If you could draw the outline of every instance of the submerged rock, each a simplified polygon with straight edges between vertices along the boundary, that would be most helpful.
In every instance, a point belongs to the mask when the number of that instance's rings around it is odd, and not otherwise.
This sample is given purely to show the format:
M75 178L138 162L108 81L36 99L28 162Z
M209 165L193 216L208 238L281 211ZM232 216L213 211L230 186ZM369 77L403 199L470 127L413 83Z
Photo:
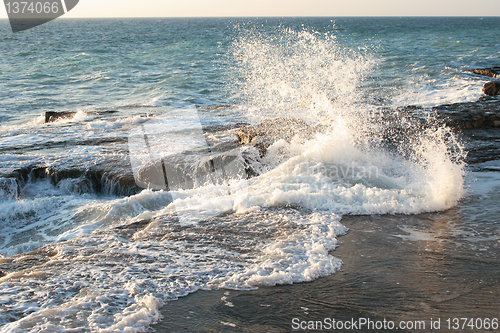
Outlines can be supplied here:
M500 93L500 83L498 82L490 81L485 84L483 88L483 92L487 95L493 96L494 95L499 95Z

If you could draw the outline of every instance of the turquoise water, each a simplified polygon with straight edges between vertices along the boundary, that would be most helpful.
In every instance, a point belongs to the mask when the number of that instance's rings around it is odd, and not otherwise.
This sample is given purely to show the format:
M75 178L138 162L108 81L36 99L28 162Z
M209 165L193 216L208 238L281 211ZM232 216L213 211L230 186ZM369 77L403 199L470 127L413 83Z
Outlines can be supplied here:
M143 331L161 319L159 309L167 303L201 289L244 289L311 281L336 273L343 263L330 253L337 245L337 238L348 231L340 222L344 215L405 214L446 211L474 193L467 184L474 176L465 166L463 147L451 129L441 126L411 134L411 140L394 152L379 145L382 131L391 125L373 117L381 108L394 111L403 106L422 106L420 117L434 105L476 101L487 78L471 74L472 69L498 66L500 18L308 18L212 19L165 19L59 20L13 35L6 21L0 23L0 180L17 178L19 188L7 187L0 191L0 264L9 275L0 278L0 324L5 332L74 329L89 331ZM141 158L178 158L195 165L205 157L200 152L208 141L211 147L233 147L238 161L253 161L259 176L249 179L233 179L167 192L133 187L142 169ZM308 140L277 141L263 157L252 147L234 148L236 124L255 123L274 117L296 117L329 130ZM72 112L69 117L45 124L44 115L47 111ZM136 141L138 131L151 139L144 146ZM54 182L42 175L59 171L62 178ZM480 184L488 198L497 190ZM354 174L354 170L377 170L376 174ZM465 235L465 243L478 241Z
M249 29L272 35L289 28L298 31L305 30L336 36L338 43L348 49L365 53L376 61L376 68L367 74L366 93L372 97L387 98L398 94L395 89L417 93L438 94L444 100L453 98L445 96L449 87L468 90L458 100L467 100L474 89L480 86L481 79L470 76L463 72L469 69L495 66L498 58L498 18L315 18L291 19L175 19L59 20L20 34L12 35L5 20L1 26L1 107L3 117L18 117L22 114L36 115L45 111L61 111L88 110L129 105L155 103L176 105L239 102L230 98L238 94L229 83L236 77L231 67L236 65L230 55L232 43ZM408 98L408 104L417 103L441 102L435 96Z

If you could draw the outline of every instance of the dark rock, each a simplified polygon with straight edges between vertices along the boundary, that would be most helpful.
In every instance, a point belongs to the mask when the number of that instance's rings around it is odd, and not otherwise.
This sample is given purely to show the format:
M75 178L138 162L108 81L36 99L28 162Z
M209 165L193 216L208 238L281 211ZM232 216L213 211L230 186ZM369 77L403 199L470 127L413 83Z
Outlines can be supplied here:
M479 75L492 77L496 78L500 78L500 67L493 67L495 68L485 69L474 69L472 72L475 74Z
M88 168L78 168L78 165L70 166L53 166L49 167L42 165L32 165L15 170L6 176L15 180L18 184L22 184L48 178L53 185L62 187L68 191L81 194L86 193L92 193L120 195L132 195L141 191L140 187L136 185L129 160L118 158L110 159Z
M215 125L203 126L203 133L214 133L226 131L234 129L238 129L248 125L250 124L246 123L239 122L239 123L220 125Z
M399 154L404 153L405 144L409 140L411 149L413 135L421 135L422 131L430 127L440 126L445 123L457 133L460 142L464 144L467 151L466 163L475 163L498 159L500 155L500 97L494 96L484 96L475 102L456 103L432 107L431 118L422 115L426 114L425 110L411 107L399 108L396 113L391 109L384 110L382 116L374 119L390 126L383 126L383 131L379 134L382 144L389 149L397 150ZM410 109L415 109L415 113L409 113ZM403 118L401 115L399 111L403 112Z
M433 109L450 127L462 130L468 129L496 128L500 127L500 99L493 97L481 98L478 102L457 103L435 107Z
M499 128L483 128L477 129L474 128L462 130L460 134L461 140L465 145L467 152L466 162L469 164L479 163L494 160L498 160L500 155L500 132ZM494 171L499 171L497 167Z
M46 112L45 115L45 123L55 122L56 121L60 119L67 119L72 118L75 116L76 112Z
M12 199L16 199L20 198L21 194L21 191L19 183L17 179L13 178L0 178L0 198Z
M500 97L483 96L478 101L443 105L432 108L431 113L432 117L427 116L428 112L421 107L409 106L397 109L389 108L382 108L373 119L373 134L374 144L404 155L405 147L412 147L414 138L422 133L427 129L445 124L470 138L475 142L474 135L488 133L489 137L500 138ZM268 145L279 139L287 140L296 132L288 127L290 123L295 124L310 137L315 133L325 131L320 126L309 126L299 120L295 122L278 119L280 120L268 120L259 125L253 126L246 126L236 133L240 144L260 149L260 156L243 156L248 167L249 177L260 174L258 166L266 152ZM497 158L500 145L496 144L499 140L495 139L487 144L483 143L470 156L471 160L484 160ZM259 146L260 142L265 142L267 146ZM483 149L490 144L493 148ZM376 126L382 122L384 126ZM273 124L281 127L276 129Z
M500 94L500 83L498 82L490 81L485 84L483 88L483 92L487 95L489 95L491 96Z

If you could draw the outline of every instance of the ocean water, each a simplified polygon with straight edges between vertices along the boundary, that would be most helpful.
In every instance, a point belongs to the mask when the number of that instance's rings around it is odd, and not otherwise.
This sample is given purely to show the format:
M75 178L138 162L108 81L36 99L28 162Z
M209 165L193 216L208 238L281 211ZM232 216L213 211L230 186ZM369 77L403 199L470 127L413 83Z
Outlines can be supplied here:
M472 171L465 161L466 149L455 131L435 120L431 107L445 104L476 101L487 78L471 74L472 69L498 66L500 18L337 18L57 20L14 36L5 20L0 23L0 183L0 261L8 274L0 278L0 332L76 331L109 332L143 332L162 320L161 307L198 290L231 289L244 290L273 285L308 282L336 273L343 265L335 255L338 238L349 231L342 223L342 216L394 214L400 216L445 211L460 204L469 197L492 197L498 190L498 177ZM309 137L275 141L263 157L255 147L235 147L236 127L278 117L294 117L325 129ZM234 154L232 167L185 188L183 181L141 183L141 171L153 162L168 159L199 167L214 152ZM394 124L379 115L388 110L407 129L406 138L388 148L381 135ZM498 247L498 221L492 223L492 238L481 239L460 229L461 241L477 244L486 241ZM71 112L67 118L45 123L45 112ZM426 238L414 230L402 227L403 237ZM249 162L258 175L247 179L243 171ZM415 115L400 111L406 106L419 106ZM430 126L414 127L413 118L423 119ZM55 172L58 177L43 176Z

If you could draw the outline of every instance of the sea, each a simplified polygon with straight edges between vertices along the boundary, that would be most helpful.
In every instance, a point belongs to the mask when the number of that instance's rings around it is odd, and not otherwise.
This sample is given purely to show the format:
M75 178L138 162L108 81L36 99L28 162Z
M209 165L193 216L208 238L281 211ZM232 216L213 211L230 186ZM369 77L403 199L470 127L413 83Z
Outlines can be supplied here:
M335 255L344 248L362 247L364 239L390 221L395 228L388 233L377 233L378 239L398 240L399 251L380 251L380 260L365 269L385 269L387 260L422 242L463 249L471 256L498 266L500 251L500 174L497 154L471 164L467 159L468 147L458 130L438 121L434 107L456 103L473 103L483 96L482 87L492 79L472 73L473 69L500 66L500 17L311 17L305 18L231 18L59 19L14 35L6 19L0 23L0 332L120 332L177 331L158 326L180 316L175 307L204 292L225 292L223 307L235 307L226 297L231 292L274 290L291 284L314 289L314 282L335 279L356 260ZM272 119L299 119L314 130L306 137L294 134L277 138L267 146L237 145L237 130ZM276 331L271 320L251 329L242 321L220 320L209 331ZM366 237L356 233L356 226L372 221ZM276 312L284 320L279 326L292 329L292 319ZM388 134L397 122L398 134L387 144ZM203 328L203 314L189 313ZM375 299L384 299L383 291L372 289ZM410 225L407 220L420 218L427 223ZM241 307L269 307L253 301ZM431 230L436 223L444 226L438 235ZM374 302L364 302L361 310L369 311ZM488 285L498 292L498 279ZM349 287L348 275L341 280Z

